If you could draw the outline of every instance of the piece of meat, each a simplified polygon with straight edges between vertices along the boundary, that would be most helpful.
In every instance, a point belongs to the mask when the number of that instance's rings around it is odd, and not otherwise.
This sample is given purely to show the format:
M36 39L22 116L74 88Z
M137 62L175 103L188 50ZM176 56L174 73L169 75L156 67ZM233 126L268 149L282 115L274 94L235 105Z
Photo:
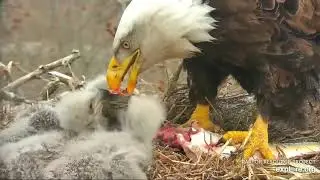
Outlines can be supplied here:
M202 151L208 151L212 150L216 148L221 137L221 135L207 131L201 128L198 128L196 124L194 124L190 127L185 128L177 127L174 125L170 123L166 123L162 128L160 128L156 136L156 138L160 140L164 144L174 148L178 148L182 149L186 151L186 149L191 149L194 147L198 148Z
M157 134L155 138L159 140L164 144L170 147L174 148L178 148L184 151L187 156L195 163L203 153L207 153L215 155L218 154L222 158L228 158L233 153L237 152L237 146L231 145L223 146L225 145L218 143L222 135L215 133L213 133L197 127L197 124L193 124L191 127L185 128L178 127L171 123L166 123L159 129ZM270 146L272 151L277 159L281 158L280 154L286 155L285 156L290 159L293 159L306 156L307 155L312 155L317 154L320 150L320 143L309 143L282 144L275 144ZM255 160L263 159L260 153L256 152L250 159Z
M191 141L190 132L189 128L183 128L175 127L173 124L169 123L165 123L164 126L159 129L156 135L156 139L158 139L165 144L171 147L176 148L182 148L180 143L178 139L178 134L181 134L187 141Z

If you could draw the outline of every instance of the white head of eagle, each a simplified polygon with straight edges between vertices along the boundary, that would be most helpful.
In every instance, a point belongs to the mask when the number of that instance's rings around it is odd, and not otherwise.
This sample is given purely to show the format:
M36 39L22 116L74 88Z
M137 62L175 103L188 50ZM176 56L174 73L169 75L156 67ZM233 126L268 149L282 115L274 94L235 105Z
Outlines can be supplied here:
M132 0L124 11L119 23L115 36L113 44L113 56L109 63L107 74L107 80L110 89L116 91L120 90L120 86L123 79L131 67L127 90L128 93L132 93L136 85L138 75L151 66L169 59L178 58L186 58L191 56L196 52L201 52L193 43L211 41L215 39L208 33L215 28L215 19L210 16L210 12L215 9L199 0Z

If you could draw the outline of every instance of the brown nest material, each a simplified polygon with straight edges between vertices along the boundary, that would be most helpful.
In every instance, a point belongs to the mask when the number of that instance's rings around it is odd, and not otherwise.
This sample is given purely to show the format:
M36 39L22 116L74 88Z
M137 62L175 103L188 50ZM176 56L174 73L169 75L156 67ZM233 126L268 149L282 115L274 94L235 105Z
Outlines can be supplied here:
M225 127L225 129L235 129L244 130L248 128L254 118L256 111L255 101L253 97L246 94L241 94L236 96L228 97L218 97L217 99L211 106L213 110L211 115L213 120L215 123ZM171 95L166 99L166 102L168 110L168 119L175 123L181 123L186 121L190 116L195 108L195 104L191 104L188 97L189 90L186 85L180 85L179 87L172 91ZM231 121L233 123L227 123Z
M154 149L154 158L155 160L149 172L150 179L204 179L238 177L235 172L242 169L241 164L235 165L233 160L227 160L221 161L218 157L208 156L202 156L199 161L195 163L190 161L189 158L182 153L175 149L169 147L165 147L157 144Z
M147 171L149 179L234 179L316 179L320 179L320 173L296 173L292 171L289 173L280 173L275 170L276 166L273 164L251 163L242 161L239 155L233 156L227 159L221 159L215 156L202 155L197 162L193 162L180 150L164 146L157 142L155 142L153 153L154 155L152 164ZM242 126L245 130L253 120L256 109L254 99L250 96L244 94L231 97L220 96L212 106L214 110L213 115L214 119L224 127L226 120L231 129L241 129ZM165 100L169 111L168 118L173 120L174 122L179 123L188 119L195 106L188 101L188 88L184 85L174 89L169 97ZM10 106L7 107L2 103L2 111L0 112L1 122L5 123L12 120L13 115L21 109ZM320 156L316 156L314 157L307 157L313 159L319 163ZM121 109L127 100L125 97L120 105ZM319 168L320 164L316 164L313 166ZM114 108L114 104L109 104L110 105Z
M203 179L320 179L320 174L312 172L308 173L300 173L292 171L288 173L280 173L278 168L284 167L288 167L288 165L277 165L269 163L267 164L262 161L256 162L255 163L242 161L235 156L227 159L221 159L215 156L202 155L198 162L191 162L187 156L175 149L156 144L154 147L154 159L153 163L149 169L148 172L149 179L188 179L192 180ZM310 161L317 162L317 157L313 157ZM315 164L314 167L319 166L320 164Z
M154 147L154 162L148 171L150 179L320 179L320 174L311 172L309 173L296 173L292 171L289 173L279 173L279 168L288 167L288 165L277 165L273 163L263 164L262 161L254 163L244 162L238 158L242 156L233 156L230 158L222 160L217 157L210 157L203 155L197 163L191 162L189 158L182 152L172 148L156 144ZM254 97L242 92L233 93L227 90L227 95L220 95L224 93L219 93L217 99L211 104L212 110L211 116L214 122L219 125L225 130L247 130L254 120L257 113L256 102ZM187 85L180 85L173 90L165 99L168 111L168 119L175 123L181 124L189 118L195 107L189 100L188 96L189 90ZM311 129L305 132L301 132L295 129L274 123L270 125L269 131L269 135L271 142L295 142L320 141L320 135L316 129ZM314 109L312 111L306 111L314 121L314 124L319 124L320 102L312 102ZM312 157L303 157L303 159L312 159L315 167L320 168L319 155Z
M16 105L13 103L7 101L4 101L0 102L0 130L4 129L4 128L8 127L8 126L14 119L14 118L18 112L21 112L22 110L26 110L27 108L34 107L34 110L36 110L38 106L39 105L33 104L26 104Z
M244 92L230 93L228 92L225 96L221 92L216 99L211 105L212 109L211 116L214 123L220 125L225 131L234 130L247 130L254 121L257 113L256 102L255 97ZM295 142L320 141L319 124L320 126L320 102L307 102L305 107L301 108L310 108L306 110L306 112L310 118L308 120L312 121L313 126L306 130L302 130L296 129L280 121L272 121L269 127L269 137L272 142ZM190 102L188 96L189 90L187 85L180 85L171 92L169 96L167 96L165 100L168 111L168 120L178 124L185 122L191 115L196 106ZM312 110L310 110L311 106L307 105L313 103Z

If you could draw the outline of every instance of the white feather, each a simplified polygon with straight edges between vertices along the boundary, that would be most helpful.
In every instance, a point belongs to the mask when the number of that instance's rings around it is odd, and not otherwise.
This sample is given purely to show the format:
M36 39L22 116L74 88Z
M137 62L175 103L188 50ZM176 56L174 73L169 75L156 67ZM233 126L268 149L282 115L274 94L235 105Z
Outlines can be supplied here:
M121 60L129 55L136 49L141 49L141 58L143 62L140 69L141 73L155 64L171 59L180 58L187 58L192 56L201 50L194 45L194 43L205 42L209 42L216 39L210 35L210 31L216 28L215 19L209 15L215 9L204 3L200 0L132 0L127 7L121 17L113 43L113 49L116 57ZM132 48L128 51L121 48L121 44L123 41L127 41L131 44Z
M119 117L122 124L124 130L129 132L138 139L139 139L146 143L151 143L153 136L156 132L166 117L166 113L165 108L161 101L158 97L148 95L144 95L138 96L132 96L129 101L128 105L128 109L126 112L126 114Z
M93 129L100 128L100 122L107 121L107 118L103 117L101 113L102 105L100 102L100 97L98 91L94 91L90 89L85 89L83 90L79 90L69 93L62 97L62 98L56 105L55 110L57 113L60 121L60 125L63 129L70 130L76 132L80 132L85 130L89 130Z
M58 157L61 152L66 141L69 137L69 135L62 132L56 131L51 131L31 136L14 143L8 143L0 147L0 177L6 179L41 179L43 170L50 161Z
M85 87L86 90L91 90L95 91L99 88L101 89L105 89L107 88L106 79L105 75L103 74L99 75L98 75L93 79L86 84Z
M86 134L79 136L78 140L74 141L67 145L62 157L51 162L44 170L44 178L79 179L77 178L88 179L104 179L112 177L114 179L147 179L146 175L143 170L150 162L152 156L151 152L152 146L152 141L151 141L165 116L165 111L160 101L153 97L143 96L132 97L129 103L128 111L123 114L122 121L122 131L118 132L117 131L111 132L97 131L90 135Z
M7 128L0 132L0 145L9 142L16 142L23 138L27 137L34 134L41 133L45 131L63 128L67 130L71 130L77 132L94 128L98 128L101 124L105 125L107 121L107 118L103 117L100 112L101 106L99 103L99 98L98 89L105 85L105 79L101 74L87 84L84 90L79 90L74 92L70 92L61 98L61 99L54 107L44 104L37 105L29 108L17 114L12 124ZM90 109L90 104L92 105L92 109Z
M89 131L84 131L90 122L95 121L97 117L93 114L88 112L91 100L97 98L96 92L88 89L69 93L56 105L55 110L58 114L59 120L64 130L60 131L50 131L23 138L16 142L7 143L0 147L0 178L31 179L53 178L72 179L78 178L85 179L107 179L110 175L114 179L147 179L144 169L149 164L152 157L152 139L166 116L164 107L160 100L152 96L134 96L129 100L128 109L119 116L122 127L122 131L107 132L103 130ZM79 133L77 137L65 130L73 130ZM21 128L15 130L24 132L23 127L28 127L21 123Z
M31 135L49 130L59 129L59 120L57 116L57 115L52 107L47 105L39 105L36 107L31 107L22 112L18 113L14 120L14 121L9 127L5 129L0 132L0 146L5 143L12 142L16 142L23 138L27 137Z
M215 20L208 14L215 9L205 4L201 3L197 0L158 0L132 0L131 2L125 10L120 21L114 42L116 43L131 30L135 29L138 30L145 28L152 30L159 30L163 33L169 36L175 40L184 37L193 42L199 42L210 41L214 39L209 33L209 31L215 28Z
M99 131L90 135L86 135L83 140L74 141L67 146L63 154L60 158L53 161L44 169L44 178L74 179L105 179L111 175L113 179L146 179L146 177L139 165L147 160L148 156L143 148L140 148L138 143L130 134L123 132L109 132Z

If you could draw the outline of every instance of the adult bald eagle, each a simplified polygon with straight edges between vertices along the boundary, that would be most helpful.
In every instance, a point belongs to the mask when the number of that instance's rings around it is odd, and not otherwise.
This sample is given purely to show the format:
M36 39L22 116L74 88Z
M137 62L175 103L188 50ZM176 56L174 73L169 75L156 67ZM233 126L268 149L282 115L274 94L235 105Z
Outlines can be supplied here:
M320 0L209 0L205 2L194 0L132 0L123 13L116 32L113 45L114 57L110 60L107 72L108 87L114 90L119 90L121 82L131 66L127 90L130 94L136 85L138 74L157 63L173 58L181 58L188 73L188 82L190 89L190 99L198 104L186 125L196 120L205 129L214 131L217 127L209 118L209 106L206 98L212 100L216 97L219 84L229 75L233 75L248 92L256 95L259 114L254 124L251 137L245 148L244 156L245 160L253 155L255 151L260 151L264 158L269 159L275 158L268 147L268 120L274 121L283 120L299 127L305 124L304 110L300 106L304 99L311 96L319 101L320 93L320 55L316 48L317 34L320 30ZM224 139L231 139L235 142L243 141L248 132L231 131L224 134Z

